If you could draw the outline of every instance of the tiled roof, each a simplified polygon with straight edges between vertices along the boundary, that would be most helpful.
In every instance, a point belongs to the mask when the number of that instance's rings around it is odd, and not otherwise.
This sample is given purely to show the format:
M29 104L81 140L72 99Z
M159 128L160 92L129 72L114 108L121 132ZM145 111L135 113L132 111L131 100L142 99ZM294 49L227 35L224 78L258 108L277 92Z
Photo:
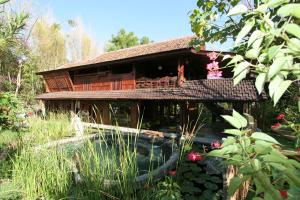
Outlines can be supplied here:
M169 40L161 42L157 42L133 47L114 51L110 52L104 53L92 59L78 62L74 63L68 63L64 65L55 70L65 69L82 66L94 64L98 64L113 61L126 59L131 58L148 55L159 53L172 51L174 50L187 49L190 47L190 43L194 36L186 36L188 37L176 38L178 39Z
M244 80L239 84L233 87L233 83L232 79L223 78L225 79L219 79L209 80L205 79L192 81L187 81L182 88L177 88L146 89L124 90L100 91L67 91L47 93L42 94L37 96L36 99L53 100L175 100L216 101L258 101L266 98L265 94L259 96L252 80Z

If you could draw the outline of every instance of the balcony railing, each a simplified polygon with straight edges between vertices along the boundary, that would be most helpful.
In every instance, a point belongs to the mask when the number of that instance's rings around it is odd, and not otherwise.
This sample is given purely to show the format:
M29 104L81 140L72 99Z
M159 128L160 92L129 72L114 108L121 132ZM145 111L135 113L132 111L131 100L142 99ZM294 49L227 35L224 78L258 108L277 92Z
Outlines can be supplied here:
M137 89L148 88L172 88L177 87L177 76L171 77L167 76L165 77L153 79L143 77L136 80L136 87Z

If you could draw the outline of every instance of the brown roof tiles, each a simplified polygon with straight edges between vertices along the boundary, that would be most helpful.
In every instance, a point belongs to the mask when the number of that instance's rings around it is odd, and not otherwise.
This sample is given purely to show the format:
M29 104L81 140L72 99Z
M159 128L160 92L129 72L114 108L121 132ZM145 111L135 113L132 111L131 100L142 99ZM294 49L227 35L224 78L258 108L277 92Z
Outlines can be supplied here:
M190 43L194 36L186 36L188 37L176 38L178 39L169 40L161 42L157 42L133 47L119 50L110 52L104 53L92 59L78 62L74 63L68 63L56 69L56 70L67 69L76 67L102 63L119 60L143 56L159 53L172 51L174 50L187 49L190 47ZM45 71L43 72L39 72L42 73L47 72ZM52 71L56 71L54 70L49 70Z
M223 78L225 79L215 79L211 80L205 79L200 80L188 81L180 88L171 88L149 89L122 90L102 91L70 91L57 92L49 93L45 93L37 96L36 99L53 100L122 100L175 100L182 101L180 100L203 101L258 101L266 98L266 94L258 95L253 80L244 80L239 84L233 87L233 83L232 79Z

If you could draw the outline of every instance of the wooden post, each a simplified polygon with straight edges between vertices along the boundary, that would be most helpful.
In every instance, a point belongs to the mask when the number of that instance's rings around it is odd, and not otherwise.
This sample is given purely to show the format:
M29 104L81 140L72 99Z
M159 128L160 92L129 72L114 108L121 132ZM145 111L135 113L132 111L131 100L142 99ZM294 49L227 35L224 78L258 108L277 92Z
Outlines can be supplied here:
M182 60L178 59L178 64L177 68L178 72L177 82L178 86L183 86L181 85L185 82L184 71L184 64L180 61Z
M131 104L131 108L130 111L131 109L130 117L131 115L130 126L132 128L138 128L139 116L139 103L135 102L134 102L132 103Z
M99 114L97 118L98 118L99 122L97 123L107 124L105 125L110 125L111 123L110 117L109 114L109 103L107 102L100 102L98 105Z

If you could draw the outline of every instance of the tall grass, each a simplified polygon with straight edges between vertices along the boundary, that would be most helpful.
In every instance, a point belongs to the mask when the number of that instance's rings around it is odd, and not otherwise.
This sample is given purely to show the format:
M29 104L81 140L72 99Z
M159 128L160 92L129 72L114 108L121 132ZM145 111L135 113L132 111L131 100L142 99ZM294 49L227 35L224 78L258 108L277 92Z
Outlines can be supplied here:
M61 147L42 149L37 150L26 146L14 160L13 165L12 181L24 199L59 199L63 198L84 199L122 199L126 200L137 199L145 199L152 194L144 190L139 190L135 179L138 175L136 141L136 136L131 136L125 137L121 132L116 132L108 137L104 133L100 133L99 138L96 143L90 140L78 145L72 153Z
M17 156L13 163L13 167L12 182L14 183L15 187L19 189L24 199L37 199L41 198L48 199L59 199L65 197L69 194L70 187L72 183L71 180L71 172L72 166L69 161L65 152L55 148L51 149L40 149L38 152L30 148L26 148L22 150L19 156Z
M57 140L67 136L71 136L75 134L71 126L69 114L61 114L51 113L46 117L48 118L44 119L39 117L33 117L29 118L29 128L28 132L25 138L27 144L28 139L29 140L36 144L38 143L42 143L53 140Z

